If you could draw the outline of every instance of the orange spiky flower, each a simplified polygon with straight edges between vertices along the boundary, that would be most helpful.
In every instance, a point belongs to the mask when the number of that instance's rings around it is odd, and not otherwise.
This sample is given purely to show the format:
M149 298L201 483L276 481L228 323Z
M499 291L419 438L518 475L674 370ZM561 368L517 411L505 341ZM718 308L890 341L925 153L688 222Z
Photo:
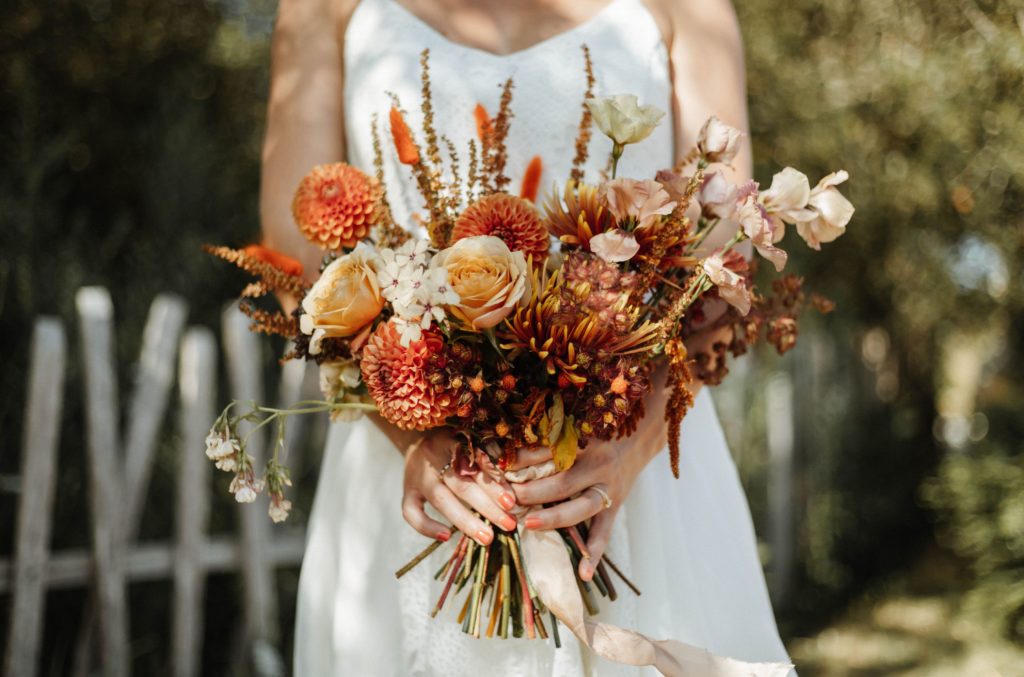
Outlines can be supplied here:
M582 386L588 382L590 368L613 358L646 353L654 348L658 335L658 325L647 321L636 325L637 310L627 307L628 295L622 295L611 311L632 316L627 328L603 321L600 314L572 301L585 295L583 289L573 289L567 285L559 271L545 282L535 280L531 299L520 307L505 321L500 336L502 349L510 351L509 359L514 360L523 354L532 354L542 363L547 373L558 378L560 385Z
M302 180L296 192L292 205L293 216L299 228L309 241L326 250L354 247L358 242L366 237L375 223L383 188L376 179L345 163L333 163L315 167Z
M524 173L520 193L522 198L531 202L536 202L541 178L543 171L543 163L541 157L538 155L532 158Z
M484 196L468 207L458 218L452 232L452 242L468 237L488 235L500 238L513 251L519 251L532 258L534 264L539 264L547 258L549 251L549 235L535 207L529 202L521 198L502 193Z
M564 243L589 250L589 241L591 237L615 227L615 219L600 197L597 188L588 184L568 181L561 196L556 193L551 194L544 205L545 221L548 231Z

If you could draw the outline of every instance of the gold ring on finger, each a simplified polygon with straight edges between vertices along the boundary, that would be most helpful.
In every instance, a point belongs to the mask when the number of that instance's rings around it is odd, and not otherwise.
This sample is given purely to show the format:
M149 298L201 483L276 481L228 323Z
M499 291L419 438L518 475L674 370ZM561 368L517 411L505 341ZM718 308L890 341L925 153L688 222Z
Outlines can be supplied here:
M599 485L592 485L587 489L597 492L601 497L604 509L608 509L612 507L613 502L606 490Z
M443 480L445 474L452 466L452 462L450 459L438 472L439 477Z

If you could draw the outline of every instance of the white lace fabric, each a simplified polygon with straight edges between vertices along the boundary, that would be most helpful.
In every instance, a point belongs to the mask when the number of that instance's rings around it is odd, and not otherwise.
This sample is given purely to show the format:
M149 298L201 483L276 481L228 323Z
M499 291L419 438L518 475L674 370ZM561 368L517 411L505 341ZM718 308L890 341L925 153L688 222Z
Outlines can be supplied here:
M349 675L466 677L481 675L540 677L655 675L652 670L618 665L590 655L564 627L561 650L550 641L475 639L463 634L456 620L460 597L433 620L429 615L442 586L432 578L452 546L443 547L398 582L393 573L427 544L401 518L402 461L388 440L366 419L352 424L333 424L325 451L299 588L294 661L295 675L317 677ZM478 102L494 115L505 79L514 78L508 169L516 193L527 163L537 154L543 161L542 191L569 177L585 81L581 44L590 45L599 94L631 93L667 111L672 111L668 59L657 25L640 0L617 0L580 26L505 57L453 43L392 0L362 0L352 16L345 38L345 121L349 163L373 172L372 120L376 115L385 149L385 181L395 218L408 225L423 202L408 171L390 151L387 117L392 93L400 99L412 130L420 128L420 53L429 48L436 128L456 146L466 172L466 148L476 132L473 111ZM758 558L748 507L709 397L705 391L683 423L682 478L674 481L663 454L644 470L619 514L607 552L644 592L639 599L621 584L617 602L601 601L601 619L657 637L676 639L745 661L785 660ZM619 175L646 178L673 163L672 125L668 117L652 136L628 150L619 165ZM606 164L610 142L595 132L586 171L593 180Z

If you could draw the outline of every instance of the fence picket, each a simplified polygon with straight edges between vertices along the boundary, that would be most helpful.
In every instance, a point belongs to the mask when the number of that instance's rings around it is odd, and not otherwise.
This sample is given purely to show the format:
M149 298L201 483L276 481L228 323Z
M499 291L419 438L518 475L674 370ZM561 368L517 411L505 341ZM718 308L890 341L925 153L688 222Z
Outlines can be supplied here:
M273 570L265 558L270 532L270 522L266 512L249 505L239 505L242 568L245 590L246 624L245 632L246 644L253 648L277 643L276 606ZM264 401L263 367L259 337L248 329L249 320L233 305L222 314L222 333L232 395L237 401ZM265 437L261 431L249 437L248 452L254 457L256 468L263 468ZM237 431L243 439L252 427L244 422ZM267 660L253 661L255 671L260 673Z
M125 456L126 541L135 539L141 519L159 432L164 419L170 392L174 379L174 366L179 338L183 329L187 313L187 305L180 297L161 293L152 303L143 336L143 343L127 429Z
M172 649L173 675L186 677L199 674L203 623L202 606L206 572L202 568L202 554L209 511L210 465L203 451L205 434L214 418L217 384L216 338L207 328L190 328L184 337L181 348L179 379L181 407L180 420L181 442L177 514L177 541L174 572L174 599L172 627Z
M113 309L109 293L101 287L84 287L76 294L76 305L79 317L84 371L87 445L90 470L90 499L92 507L92 528L96 591L101 634L101 652L105 673L111 677L127 677L129 670L126 593L123 561L122 494L123 486L118 440L118 415L117 374L114 362Z
M36 321L33 337L29 388L25 421L21 479L23 488L19 497L11 609L4 674L8 677L32 677L37 674L39 646L45 608L45 586L58 445L62 407L66 348L65 333L60 321L54 318L41 318Z

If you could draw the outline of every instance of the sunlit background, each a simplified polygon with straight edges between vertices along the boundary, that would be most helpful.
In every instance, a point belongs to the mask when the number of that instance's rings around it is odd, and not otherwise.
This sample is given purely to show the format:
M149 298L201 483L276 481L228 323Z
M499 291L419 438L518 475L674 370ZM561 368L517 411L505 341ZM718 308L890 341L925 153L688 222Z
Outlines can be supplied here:
M735 377L715 395L753 511L780 627L802 675L1013 675L1024 670L1024 92L1024 0L735 0L746 42L756 176L764 183L782 166L795 165L816 179L840 163L853 177L843 190L859 208L846 236L813 257L794 245L791 267L838 304L836 313L804 323L799 347L783 359L762 351L734 365ZM258 161L264 114L273 0L63 0L6 0L0 8L0 397L0 558L11 558L18 493L33 490L19 481L31 326L37 315L58 315L69 329L69 355L51 550L89 547L81 370L76 351L74 293L82 285L104 285L113 295L121 389L131 384L148 307L158 292L175 292L189 301L189 322L219 330L220 312L239 287L240 277L198 252L202 242L244 244L257 239ZM171 582L160 581L130 586L131 660L134 674L162 674L170 663ZM202 665L206 674L226 674L237 650L235 619L241 612L241 578L222 573L207 583ZM41 675L70 672L88 595L81 587L48 594ZM172 540L179 445L174 417L169 415L140 531L142 540ZM278 570L280 653L289 657L297 567ZM209 531L234 531L236 513L219 484ZM317 479L312 461L297 478L298 524L306 518ZM0 597L0 635L9 632L8 595ZM309 459L319 457L316 435L308 435ZM274 386L273 348L267 346L268 377Z

